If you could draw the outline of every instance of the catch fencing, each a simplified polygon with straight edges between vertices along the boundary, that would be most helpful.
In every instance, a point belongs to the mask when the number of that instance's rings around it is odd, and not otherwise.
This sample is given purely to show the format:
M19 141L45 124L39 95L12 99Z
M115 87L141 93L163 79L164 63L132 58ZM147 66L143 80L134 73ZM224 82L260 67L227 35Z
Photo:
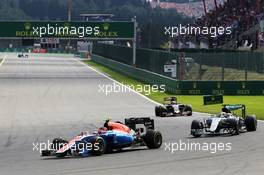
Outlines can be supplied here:
M264 81L264 55L262 52L236 51L210 50L201 49L197 50L190 50L186 49L172 50L170 52L161 50L141 49L137 49L136 56L136 67L150 71L164 76L171 77L171 73L164 72L164 65L171 64L177 64L177 76L172 78L180 80L199 81ZM93 46L93 53L125 64L132 65L133 55L132 48L121 46L98 43Z
M94 54L93 54L91 59L95 62L105 66L111 69L133 78L152 85L164 85L167 92L178 95L204 95L211 94L216 95L220 94L227 95L264 95L264 85L263 81L179 81L147 70L136 67L107 58Z

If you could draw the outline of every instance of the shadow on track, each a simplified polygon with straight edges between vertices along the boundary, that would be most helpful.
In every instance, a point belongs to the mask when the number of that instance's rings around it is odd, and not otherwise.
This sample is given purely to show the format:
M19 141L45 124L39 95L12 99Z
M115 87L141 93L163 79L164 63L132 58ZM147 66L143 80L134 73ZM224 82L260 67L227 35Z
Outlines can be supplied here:
M100 157L100 156L90 155L86 156L72 156L60 157L62 158L54 156L44 158L43 156L42 160L51 160L66 159L79 159L91 157ZM132 152L145 150L146 151L151 149L145 148L129 148L131 149L126 149L118 150L107 153L106 153L103 155L101 155L101 156L115 154L119 154L123 153Z

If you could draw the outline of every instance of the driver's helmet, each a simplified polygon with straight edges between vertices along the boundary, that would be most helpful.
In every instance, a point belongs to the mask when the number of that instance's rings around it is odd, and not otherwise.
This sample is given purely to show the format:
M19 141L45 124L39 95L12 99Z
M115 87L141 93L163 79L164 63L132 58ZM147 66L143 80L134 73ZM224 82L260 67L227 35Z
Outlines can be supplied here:
M171 104L177 104L177 98L175 97L171 97Z
M222 108L222 112L228 113L232 113L231 112L228 108L224 107Z

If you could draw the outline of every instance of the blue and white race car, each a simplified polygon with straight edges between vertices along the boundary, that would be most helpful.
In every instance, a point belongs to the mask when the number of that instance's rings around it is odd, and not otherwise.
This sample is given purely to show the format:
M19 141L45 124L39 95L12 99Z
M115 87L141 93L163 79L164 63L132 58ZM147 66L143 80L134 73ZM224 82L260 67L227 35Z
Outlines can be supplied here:
M146 146L150 149L155 149L159 148L162 144L162 134L158 131L154 130L154 120L149 118L129 118L125 120L125 125L132 129L130 133L116 130L107 130L99 128L97 132L90 134L87 132L83 132L75 137L69 141L63 139L57 138L53 139L52 143L49 149L42 151L41 156L55 156L59 157L72 156L82 156L97 155L101 155L107 152L111 152L115 150L119 150L123 148L132 147Z

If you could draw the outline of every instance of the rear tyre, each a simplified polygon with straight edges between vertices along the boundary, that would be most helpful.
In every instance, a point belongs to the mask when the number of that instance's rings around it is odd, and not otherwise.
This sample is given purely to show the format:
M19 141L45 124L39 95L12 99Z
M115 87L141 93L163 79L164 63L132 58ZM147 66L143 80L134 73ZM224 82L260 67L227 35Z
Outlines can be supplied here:
M106 145L103 138L101 137L96 137L94 141L93 143L92 141L92 147L91 154L94 155L99 156L105 153L106 149Z
M257 120L255 116L253 115L251 116L246 116L245 121L245 123L247 131L250 131L248 132L252 131L256 131L257 127Z
M162 144L162 134L158 131L151 130L147 130L146 135L144 137L144 141L146 145L149 149L155 149L160 148L160 147Z
M200 137L202 134L203 126L202 122L201 122L197 120L193 120L191 126L191 135L195 137Z

